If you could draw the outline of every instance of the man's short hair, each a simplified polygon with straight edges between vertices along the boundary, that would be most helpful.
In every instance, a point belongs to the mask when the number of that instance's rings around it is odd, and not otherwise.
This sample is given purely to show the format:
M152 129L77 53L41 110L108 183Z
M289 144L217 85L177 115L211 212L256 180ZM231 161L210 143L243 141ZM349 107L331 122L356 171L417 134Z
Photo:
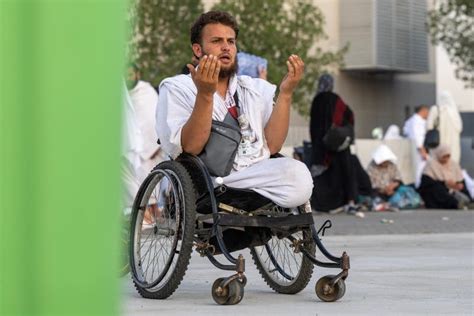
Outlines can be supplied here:
M415 113L418 113L424 109L425 109L429 110L429 106L424 104L420 105L419 105L415 107Z
M236 39L238 36L239 28L237 23L233 16L226 12L222 11L209 11L209 12L201 14L197 20L193 24L190 31L191 38L190 39L192 44L196 43L201 45L202 37L202 31L204 27L208 24L222 24L230 27L234 30Z

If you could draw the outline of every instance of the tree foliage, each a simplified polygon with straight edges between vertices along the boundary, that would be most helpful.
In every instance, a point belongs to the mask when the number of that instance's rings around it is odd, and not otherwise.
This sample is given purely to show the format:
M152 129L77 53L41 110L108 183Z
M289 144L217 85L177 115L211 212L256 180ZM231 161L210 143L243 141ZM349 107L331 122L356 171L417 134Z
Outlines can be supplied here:
M433 43L437 44L441 43L447 51L451 61L456 65L456 77L464 81L469 86L474 88L474 1L470 0L444 0L438 3L437 7L429 12L428 19L428 25Z
M135 63L139 66L141 73L143 79L150 82L156 86L162 79L179 73L185 64L190 62L192 54L190 46L189 31L191 26L194 21L203 11L203 6L200 0L133 0L129 12L130 35L129 46L129 60Z
M308 116L311 101L315 93L315 82L321 74L342 63L343 55L347 48L334 52L324 51L316 45L318 41L326 38L323 27L324 23L324 18L320 9L314 6L311 0L302 0L286 1L280 0L266 1L244 0L237 1L223 0L214 5L213 9L228 11L237 19L240 28L239 37L237 42L239 50L263 57L268 60L268 80L278 85L287 71L286 60L292 54L298 54L305 62L305 75L297 89L294 96L293 104L300 114Z
M290 1L278 0L266 1L244 0L237 1L222 0L212 8L227 11L234 15L239 23L240 29L238 44L240 50L266 58L269 62L268 81L278 84L286 73L286 59L292 54L297 54L302 57L305 63L305 75L294 96L294 107L302 114L307 116L314 91L315 82L319 75L341 64L343 55L347 48L334 52L325 51L317 46L317 42L326 38L323 28L324 18L321 11L313 5L311 0L294 0ZM133 0L128 22L132 25L130 37L129 59L137 64L141 69L143 79L157 85L163 78L174 75L191 59L192 53L189 40L189 29L193 22L203 11L201 0Z

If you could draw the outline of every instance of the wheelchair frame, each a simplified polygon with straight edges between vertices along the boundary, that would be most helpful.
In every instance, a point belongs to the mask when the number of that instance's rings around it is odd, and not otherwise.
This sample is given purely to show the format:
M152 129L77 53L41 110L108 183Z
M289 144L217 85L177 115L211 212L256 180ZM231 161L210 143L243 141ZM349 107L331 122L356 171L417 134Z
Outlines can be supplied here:
M344 281L348 276L348 272L350 268L349 257L345 251L340 257L333 256L323 245L318 233L324 234L326 229L331 228L332 224L329 219L316 231L311 211L303 211L303 207L299 207L300 213L291 216L281 217L253 216L253 214L224 203L218 203L216 192L224 193L226 189L225 185L214 188L212 177L203 162L198 157L187 154L182 154L175 161L183 166L187 170L193 170L202 176L200 185L205 187L200 201L196 196L196 204L204 204L209 205L212 211L206 218L212 218L212 224L211 231L216 240L221 252L230 264L223 263L218 260L208 243L200 243L198 238L194 237L196 249L202 256L206 256L213 265L221 270L235 271L236 273L228 277L216 279L212 287L212 295L216 303L224 305L238 304L243 298L243 289L246 283L245 270L245 259L240 253L236 259L230 252L224 240L223 233L225 227L255 227L264 228L293 227L297 231L301 231L302 227L309 228L312 241L329 261L319 261L314 254L305 247L305 242L294 238L289 231L286 237L291 243L295 253L300 252L314 265L326 268L338 268L342 270L339 274L325 276L318 280L315 288L317 296L324 301L335 301L341 298L345 292L345 285ZM274 257L265 242L262 247L266 247L270 260L279 273L286 278L290 278ZM136 288L140 281L136 274L135 269L131 268L132 275ZM130 248L130 266L134 265L134 252ZM134 210L140 208L138 194L134 204ZM134 241L134 236L130 236L131 248ZM195 176L191 176L194 185ZM196 224L200 219L196 215ZM132 219L131 226L135 224Z

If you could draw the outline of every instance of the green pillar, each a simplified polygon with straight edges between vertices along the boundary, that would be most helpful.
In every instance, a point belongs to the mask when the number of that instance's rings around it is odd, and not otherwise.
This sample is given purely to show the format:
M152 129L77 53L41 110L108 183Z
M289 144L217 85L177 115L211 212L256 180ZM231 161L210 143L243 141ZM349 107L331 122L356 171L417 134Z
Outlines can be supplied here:
M1 0L0 5L0 315L118 315L119 287L118 268L119 262L120 170L121 78L124 46L125 8L124 0L58 1L39 0L35 1Z

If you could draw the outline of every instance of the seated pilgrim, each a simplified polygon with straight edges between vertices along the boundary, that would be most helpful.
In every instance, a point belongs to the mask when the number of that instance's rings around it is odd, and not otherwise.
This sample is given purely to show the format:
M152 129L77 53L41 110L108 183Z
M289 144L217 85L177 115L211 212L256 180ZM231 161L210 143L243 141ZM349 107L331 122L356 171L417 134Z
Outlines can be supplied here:
M386 201L394 194L402 183L401 174L396 164L397 159L395 155L388 146L382 144L373 152L372 159L367 169L367 172L370 178L375 195Z
M468 205L472 200L465 186L463 175L460 165L451 159L451 147L445 144L441 144L432 151L432 159L429 160L423 171L419 192L425 202L426 208L451 209L461 209Z

